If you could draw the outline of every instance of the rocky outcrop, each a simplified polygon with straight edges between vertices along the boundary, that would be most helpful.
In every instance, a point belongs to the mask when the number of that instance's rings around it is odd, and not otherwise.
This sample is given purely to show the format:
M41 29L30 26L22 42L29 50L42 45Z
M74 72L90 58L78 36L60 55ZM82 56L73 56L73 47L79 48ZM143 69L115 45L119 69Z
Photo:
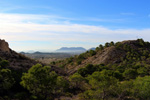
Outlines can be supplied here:
M0 50L3 52L10 52L9 45L5 40L1 40L0 38Z
M97 54L93 56L88 58L89 59L85 59L80 65L76 66L72 69L67 72L70 74L72 74L76 72L79 68L83 67L88 64L94 64L94 65L98 64L102 64L106 65L109 64L113 64L121 62L121 59L120 58L125 56L126 52L125 54L125 51L122 51L117 49L113 46L109 47L99 52L97 52Z
M126 52L125 54L125 51L122 51L117 49L113 46L108 48L107 48L93 57L96 59L93 59L91 63L96 64L105 64L105 65L110 63L115 64L113 63L118 63L122 60L120 58L125 56Z

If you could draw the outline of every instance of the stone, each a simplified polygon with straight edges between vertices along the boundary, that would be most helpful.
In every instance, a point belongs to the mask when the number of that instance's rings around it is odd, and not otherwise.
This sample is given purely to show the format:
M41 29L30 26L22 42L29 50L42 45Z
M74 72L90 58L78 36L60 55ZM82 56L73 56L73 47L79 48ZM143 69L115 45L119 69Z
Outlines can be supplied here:
M5 40L1 40L0 38L0 50L3 52L10 52L9 45Z

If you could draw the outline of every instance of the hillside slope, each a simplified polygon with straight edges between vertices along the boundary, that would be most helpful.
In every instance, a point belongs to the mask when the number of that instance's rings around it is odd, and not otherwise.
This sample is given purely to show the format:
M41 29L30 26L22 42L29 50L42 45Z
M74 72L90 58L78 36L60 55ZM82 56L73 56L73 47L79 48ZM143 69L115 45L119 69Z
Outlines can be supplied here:
M123 62L121 61L128 60L129 55L134 62L134 57L139 56L141 56L138 58L142 61L144 60L143 56L145 56L145 60L148 64L148 59L146 60L149 56L145 55L150 53L150 43L146 42L145 43L142 39L138 39L136 40L129 40L115 43L111 42L112 43L106 43L105 46L100 45L100 46L95 49L97 50L91 50L74 57L69 58L63 61L60 61L56 63L57 66L61 65L62 66L67 70L68 74L72 74L76 72L78 69L83 67L88 64L94 64L94 65L98 64L102 64L106 65L111 64L111 65L115 64L119 64ZM133 60L132 58L133 56Z

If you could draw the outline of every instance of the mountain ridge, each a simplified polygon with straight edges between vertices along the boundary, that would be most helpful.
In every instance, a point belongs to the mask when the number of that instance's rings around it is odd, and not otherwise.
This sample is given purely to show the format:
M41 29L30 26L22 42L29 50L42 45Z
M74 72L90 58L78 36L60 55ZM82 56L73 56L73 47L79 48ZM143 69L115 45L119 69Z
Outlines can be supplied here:
M61 48L56 50L56 52L85 52L87 50L85 48L81 47L61 47Z

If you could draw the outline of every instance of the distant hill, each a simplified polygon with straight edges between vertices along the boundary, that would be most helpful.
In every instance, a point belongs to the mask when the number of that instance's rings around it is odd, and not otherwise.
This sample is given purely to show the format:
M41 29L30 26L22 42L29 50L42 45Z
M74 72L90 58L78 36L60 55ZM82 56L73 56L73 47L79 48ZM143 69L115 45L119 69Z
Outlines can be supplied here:
M82 53L86 51L86 49L82 47L63 47L55 51L57 52L61 52L74 53Z
M43 52L35 51L37 52L31 53L19 52L22 54L33 59L46 58L59 58L57 59L63 58L67 58L73 56L74 54L67 53L63 52Z
M91 47L93 48L88 49L88 51L97 49L95 47Z

